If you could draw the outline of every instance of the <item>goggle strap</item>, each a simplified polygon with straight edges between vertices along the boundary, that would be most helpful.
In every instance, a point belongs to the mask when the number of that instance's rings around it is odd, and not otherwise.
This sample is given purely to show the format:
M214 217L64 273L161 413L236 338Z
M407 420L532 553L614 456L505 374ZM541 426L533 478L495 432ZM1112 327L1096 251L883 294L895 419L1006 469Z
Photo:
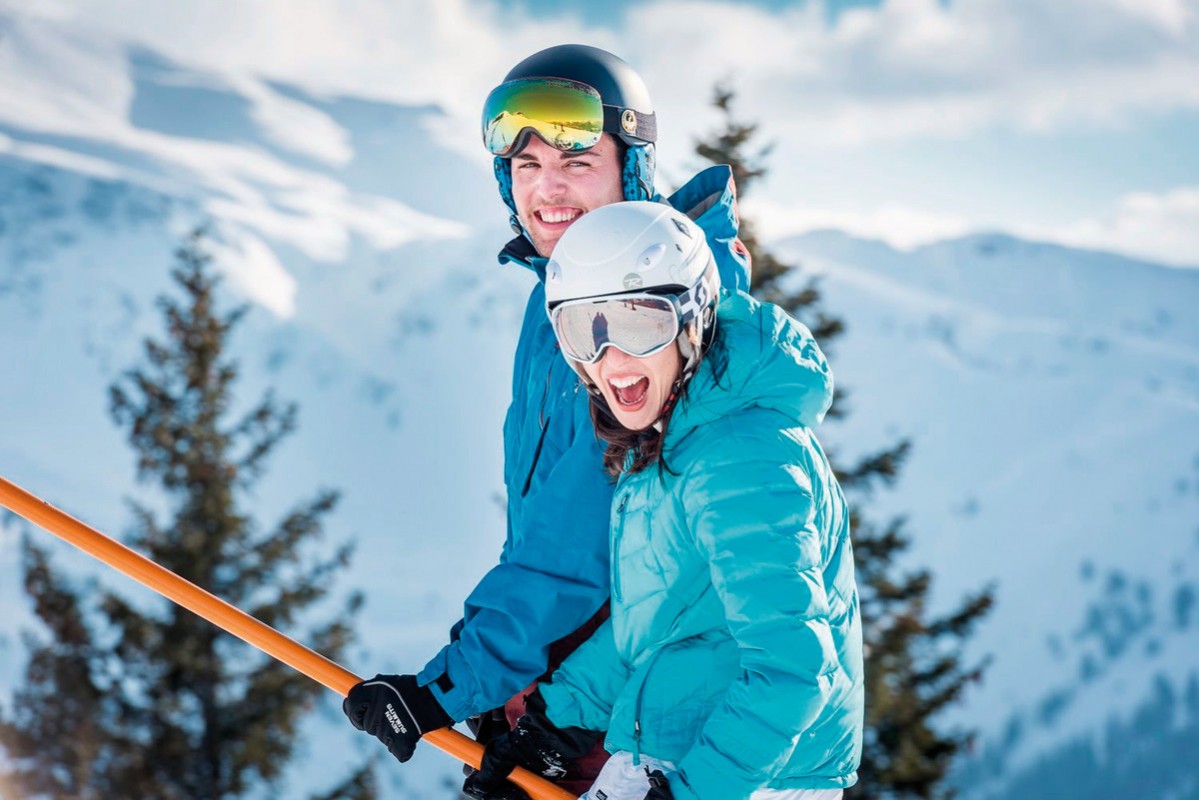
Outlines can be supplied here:
M608 133L630 135L647 142L656 142L657 135L656 118L656 113L644 114L633 109L626 110L631 111L636 121L635 129L631 131L623 126L623 116L626 109L616 106L603 105L603 129Z
M699 318L703 311L712 300L708 281L702 278L693 287L675 296L679 317L680 327L684 326L689 322ZM712 269L712 263L708 269Z

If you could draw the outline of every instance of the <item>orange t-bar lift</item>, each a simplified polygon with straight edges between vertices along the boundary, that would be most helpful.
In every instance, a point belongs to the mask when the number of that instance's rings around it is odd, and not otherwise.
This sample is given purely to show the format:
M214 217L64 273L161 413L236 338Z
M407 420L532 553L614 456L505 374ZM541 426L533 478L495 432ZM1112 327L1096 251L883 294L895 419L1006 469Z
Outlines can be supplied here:
M337 664L102 533L49 504L0 476L0 504L124 574L305 675L344 697L360 678ZM482 746L451 728L428 732L423 738L452 756L477 768L483 752ZM508 778L536 800L576 800L575 796L526 770L518 768Z

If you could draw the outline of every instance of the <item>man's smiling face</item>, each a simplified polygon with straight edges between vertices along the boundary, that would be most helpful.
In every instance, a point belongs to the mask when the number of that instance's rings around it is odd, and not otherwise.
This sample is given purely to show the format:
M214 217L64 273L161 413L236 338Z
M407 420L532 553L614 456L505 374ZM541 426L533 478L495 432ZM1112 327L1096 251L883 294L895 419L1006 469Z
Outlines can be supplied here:
M585 212L623 200L619 148L610 134L604 134L597 146L583 152L565 153L550 146L536 136L531 136L527 145L516 155L511 158L512 190L519 218L540 255L548 257L564 231Z

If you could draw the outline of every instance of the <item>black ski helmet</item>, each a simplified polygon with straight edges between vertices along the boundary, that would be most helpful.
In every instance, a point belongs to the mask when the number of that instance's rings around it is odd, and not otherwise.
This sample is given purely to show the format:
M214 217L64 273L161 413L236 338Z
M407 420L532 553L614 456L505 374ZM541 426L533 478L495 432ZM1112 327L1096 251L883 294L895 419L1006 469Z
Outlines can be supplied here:
M656 118L647 88L638 73L624 60L600 48L578 44L551 46L524 59L509 71L503 82L535 78L559 78L586 84L599 92L603 104L614 110L605 109L604 131L615 136L626 146L622 174L622 192L625 200L651 200L656 196L653 186L655 165ZM493 163L501 197L511 212L510 223L516 232L523 235L511 189L511 158L496 156Z
M534 78L561 78L588 85L599 92L603 104L614 108L616 113L605 115L604 131L617 136L628 146L642 146L654 143L657 137L656 120L648 90L641 78L628 63L611 53L592 46L577 44L565 44L551 47L533 54L519 63L506 75L504 82Z

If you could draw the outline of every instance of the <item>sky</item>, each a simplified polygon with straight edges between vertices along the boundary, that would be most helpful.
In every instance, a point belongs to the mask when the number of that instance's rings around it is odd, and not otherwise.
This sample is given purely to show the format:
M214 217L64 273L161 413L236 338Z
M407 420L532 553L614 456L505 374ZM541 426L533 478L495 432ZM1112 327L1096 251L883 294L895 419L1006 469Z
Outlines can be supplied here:
M222 81L253 101L253 119L273 141L319 163L342 166L354 159L353 144L333 120L311 106L292 102L279 86L298 86L327 98L346 96L439 107L446 116L430 133L482 164L487 159L478 144L478 110L489 89L521 58L551 43L584 42L617 52L641 72L655 100L662 188L677 185L699 165L693 142L720 122L709 102L717 82L735 89L737 116L758 123L770 173L744 199L768 238L831 227L905 247L982 230L1114 251L1177 266L1199 266L1199 0L835 0L732 2L685 0L573 4L532 0L442 0L438 2L245 0L44 0L35 5L0 0L0 120L42 133L82 137L103 129L159 159L195 157L129 129L128 53L145 52Z

